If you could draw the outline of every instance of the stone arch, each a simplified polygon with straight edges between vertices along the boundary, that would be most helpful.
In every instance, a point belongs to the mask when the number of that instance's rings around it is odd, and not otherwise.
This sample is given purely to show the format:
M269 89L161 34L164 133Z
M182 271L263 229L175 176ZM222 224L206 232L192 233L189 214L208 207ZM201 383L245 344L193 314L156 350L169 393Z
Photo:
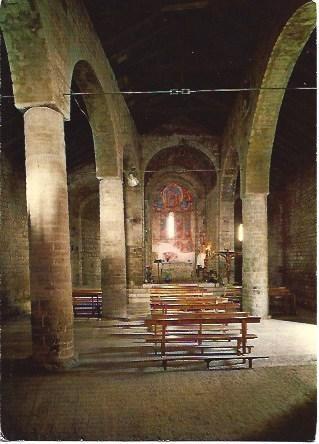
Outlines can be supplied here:
M314 2L307 2L297 10L289 19L285 25L276 41L269 58L263 77L256 105L250 134L248 144L248 149L244 161L244 169L245 175L242 176L242 194L255 193L268 193L269 187L269 175L272 149L279 113L287 84L297 60L301 52L316 24L316 8ZM268 88L283 88L276 90L272 90Z
M150 180L147 185L147 188L145 194L146 198L149 198L150 194L155 188L159 188L165 185L166 181L174 181L180 184L185 187L189 188L194 193L199 196L204 193L203 186L198 179L193 176L189 174L186 178L170 170L170 168L166 168L166 169L158 171Z
M234 147L230 147L227 151L222 165L220 179L220 197L221 201L233 201L236 187L236 182L239 169L239 157L237 149Z
M239 169L239 157L236 148L230 147L227 152L222 167L220 179L220 206L219 229L219 247L222 249L227 248L233 251L234 247L234 204L236 185Z
M22 0L13 8L8 4L4 3L0 9L0 24L7 50L12 80L15 105L18 109L24 110L32 106L48 106L56 109L55 105L53 73L50 69L49 60L49 54L43 22L37 7L33 1L31 6L26 0ZM37 80L36 88L32 87L35 77ZM36 60L41 61L41 63L35 63Z
M94 144L96 167L96 173L97 177L112 176L117 176L119 172L118 167L117 153L113 125L107 101L100 82L90 64L84 60L79 60L75 65L73 71L73 78L81 92L90 94L82 96L87 110L89 122L91 127Z
M63 7L62 2L47 2L22 0L13 4L5 2L0 9L0 24L7 47L12 76L15 105L18 109L23 110L37 106L48 107L60 112L69 121L70 109L70 99L69 90L73 76L77 78L77 82L82 84L81 92L93 92L95 96L87 96L85 101L90 112L90 122L94 141L98 177L120 175L121 171L120 147L117 138L116 114L121 114L120 120L131 123L129 129L134 132L134 125L130 120L129 112L122 96L106 96L104 92L118 92L114 74L93 30L89 17L83 4L73 0L68 2L68 15ZM81 38L77 37L79 30L76 23L82 23ZM68 32L60 32L61 24ZM34 88L35 77L38 80Z
M207 157L213 164L216 171L218 170L219 164L218 160L208 147L195 140L189 140L185 138L181 137L168 137L166 142L163 138L159 139L158 143L153 143L153 149L147 153L143 160L142 171L144 172L147 168L148 165L154 156L159 153L159 152L172 147L180 145L188 146L190 148L196 149L202 153L207 156Z
M151 177L154 171L162 171L171 172L175 170L182 174L197 176L206 186L208 191L216 188L216 184L218 180L216 167L211 158L207 153L186 143L182 144L170 145L168 146L164 145L154 153L147 163L143 168L144 178L144 184L147 184ZM167 164L168 161L170 165Z

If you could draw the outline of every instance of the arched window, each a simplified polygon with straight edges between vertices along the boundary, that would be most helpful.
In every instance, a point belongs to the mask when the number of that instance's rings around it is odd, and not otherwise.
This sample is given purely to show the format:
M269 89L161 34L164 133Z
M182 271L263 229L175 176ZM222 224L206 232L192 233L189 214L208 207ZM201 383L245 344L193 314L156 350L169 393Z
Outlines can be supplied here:
M168 239L173 239L175 236L175 219L174 214L173 212L169 212L166 223L166 230Z

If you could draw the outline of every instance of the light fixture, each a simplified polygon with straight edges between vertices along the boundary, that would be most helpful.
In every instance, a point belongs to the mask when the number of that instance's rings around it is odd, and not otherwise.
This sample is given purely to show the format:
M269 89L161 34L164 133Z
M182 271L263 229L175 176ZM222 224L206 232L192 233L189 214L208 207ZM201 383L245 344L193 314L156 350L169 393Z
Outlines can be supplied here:
M238 239L241 243L242 242L244 237L243 224L239 224L238 229Z
M127 182L128 186L133 187L135 187L139 185L139 183L140 183L136 173L136 169L134 168L132 168L128 171L127 176Z

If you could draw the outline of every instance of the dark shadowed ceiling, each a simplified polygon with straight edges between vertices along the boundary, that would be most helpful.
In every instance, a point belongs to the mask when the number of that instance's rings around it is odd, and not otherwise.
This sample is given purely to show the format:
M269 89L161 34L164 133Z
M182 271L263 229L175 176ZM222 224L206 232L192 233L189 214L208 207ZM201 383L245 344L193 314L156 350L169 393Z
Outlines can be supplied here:
M255 62L255 51L262 38L271 28L274 22L294 0L108 0L83 0L114 72L121 90L145 91L150 90L232 88L245 86L250 69ZM124 96L140 134L158 131L172 124L178 127L187 127L191 133L195 127L201 133L222 135L237 93L224 92L173 96L164 94ZM316 94L312 91L286 91L277 130L276 144L280 143L283 158L295 147L296 155L300 155L299 147L306 141L313 142ZM72 98L71 122L65 124L68 170L94 160L93 140L87 120L79 108L85 109L84 104L78 96L79 107ZM14 108L13 100L8 99L2 103L3 119L2 139L4 149L24 166L24 143L22 114ZM316 42L314 33L303 51L297 63L289 86L316 86ZM11 79L4 43L2 45L2 89L4 94L12 94ZM71 88L76 91L76 84Z
M255 51L263 35L271 32L273 21L283 14L292 0L107 0L83 0L117 78L121 90L147 91L189 88L193 90L219 88L237 88L247 83L247 76L251 67L256 61ZM222 134L232 104L237 93L204 93L198 94L173 96L160 94L136 96L125 96L138 129L141 133L153 131L164 123L201 124L209 133Z

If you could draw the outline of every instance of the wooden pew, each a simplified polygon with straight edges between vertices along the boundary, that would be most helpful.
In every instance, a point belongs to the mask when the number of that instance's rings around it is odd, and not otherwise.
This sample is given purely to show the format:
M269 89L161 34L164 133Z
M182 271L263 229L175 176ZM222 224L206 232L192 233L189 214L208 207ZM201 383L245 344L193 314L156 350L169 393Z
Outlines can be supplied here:
M179 294L184 294L186 293L193 294L195 293L202 294L207 292L207 289L202 287L194 286L181 286L175 285L177 286L168 286L154 287L150 289L150 293L153 294L174 294L172 293Z
M294 294L286 287L271 287L268 289L269 299L269 311L271 315L280 314L296 314L296 298ZM241 287L229 287L225 289L224 296L233 302L242 303L242 291Z
M72 288L72 296L73 312L75 317L101 317L102 309L102 289L86 288Z
M226 287L224 293L224 297L233 302L238 303L242 306L242 287Z
M151 309L156 311L160 311L164 314L174 311L206 311L210 310L221 311L235 311L240 308L239 304L234 303L226 301L227 302L211 301L199 301L183 300L179 302L163 301L151 302Z
M222 300L222 298L224 302L228 300L229 299L222 297L224 296L217 296L213 294L199 294L195 293L197 294L173 294L169 295L165 294L161 295L150 295L150 299L152 302L155 301L175 301L177 302L183 300L191 300L196 301L198 300L203 301Z
M237 312L233 313L213 313L207 314L203 313L186 315L182 317L177 316L173 317L166 315L153 317L145 320L144 324L154 330L154 337L149 340L150 342L153 338L154 343L160 343L162 355L165 355L167 342L186 342L190 340L197 342L200 346L203 340L222 341L237 341L237 352L240 354L246 354L247 350L247 340L256 338L256 335L249 335L247 331L247 325L250 323L256 323L260 322L260 317L252 316L242 312ZM226 324L238 324L240 327L238 333L224 331L215 333L210 332L205 333L205 326L210 325L223 325ZM194 326L198 325L198 332L184 335L174 334L169 327L188 326ZM159 338L158 331L158 326L161 329Z

